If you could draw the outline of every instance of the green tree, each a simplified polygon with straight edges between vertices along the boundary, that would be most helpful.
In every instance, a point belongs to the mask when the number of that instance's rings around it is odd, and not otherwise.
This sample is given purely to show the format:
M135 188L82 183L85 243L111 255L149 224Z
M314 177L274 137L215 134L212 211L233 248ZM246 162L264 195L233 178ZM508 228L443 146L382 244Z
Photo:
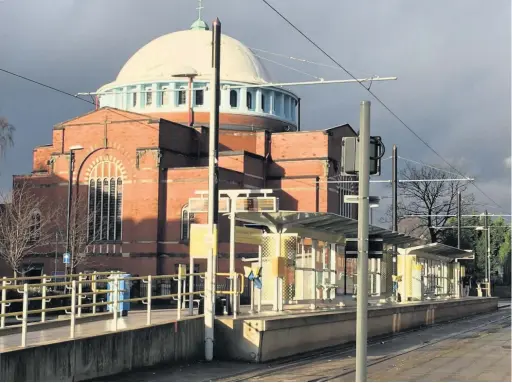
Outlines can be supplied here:
M490 235L490 252L491 274L493 277L497 274L502 275L505 283L510 283L510 263L511 253L510 238L511 234L509 223L500 217L493 220L491 216L489 219ZM463 217L461 223L461 248L475 251L475 261L467 264L469 273L480 279L484 278L485 274L487 255L487 231L477 231L476 228L485 225L483 217L474 216L476 217ZM443 232L441 242L448 245L457 247L457 223L456 218L450 218L447 222L447 227Z

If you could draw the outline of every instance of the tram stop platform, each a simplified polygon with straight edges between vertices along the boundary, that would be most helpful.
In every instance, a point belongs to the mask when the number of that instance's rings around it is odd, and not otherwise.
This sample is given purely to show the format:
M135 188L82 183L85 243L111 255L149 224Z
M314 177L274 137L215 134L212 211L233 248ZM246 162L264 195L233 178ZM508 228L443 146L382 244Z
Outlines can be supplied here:
M309 352L321 349L355 342L356 334L356 307L317 310L285 310L279 313L273 312L241 316L236 319L218 317L215 326L215 358L222 360L236 360L259 363ZM498 298L467 297L466 298L425 302L385 304L368 308L368 338L382 336L420 327L498 310Z

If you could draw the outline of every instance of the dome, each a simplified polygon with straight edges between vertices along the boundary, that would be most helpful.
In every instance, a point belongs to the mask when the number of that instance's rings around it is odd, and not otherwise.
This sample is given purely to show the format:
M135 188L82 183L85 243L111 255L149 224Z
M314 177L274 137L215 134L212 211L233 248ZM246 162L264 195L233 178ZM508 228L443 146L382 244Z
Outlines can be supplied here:
M128 60L119 73L115 82L106 85L102 88L144 82L169 81L185 67L194 69L197 74L194 81L203 80L210 81L211 77L212 32L200 28L176 32L164 35L150 42L139 50ZM247 47L237 40L222 34L221 41L221 61L220 78L222 82L238 82L252 84L263 84L271 82L268 74L263 66Z

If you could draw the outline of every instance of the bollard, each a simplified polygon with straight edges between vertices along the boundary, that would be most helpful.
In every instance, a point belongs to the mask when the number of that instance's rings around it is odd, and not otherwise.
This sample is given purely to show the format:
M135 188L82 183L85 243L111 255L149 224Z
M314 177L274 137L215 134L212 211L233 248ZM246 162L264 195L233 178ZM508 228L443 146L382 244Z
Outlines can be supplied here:
M9 305L5 302L7 298L7 292L6 288L7 284L6 277L2 277L2 286L1 301L2 299L1 308L1 314L5 315L6 311L6 307ZM5 318L3 315L0 320L0 328L4 328L5 326Z
M260 271L261 273L262 267L262 247L260 244L258 247L258 268ZM258 313L261 313L262 305L262 289L258 289L258 300L257 305L258 309ZM304 256L302 262L304 263Z
M23 286L23 302L22 323L22 336L21 345L22 347L26 347L27 330L28 314L28 285L26 282Z
M151 275L149 275L147 285L148 283L147 292L147 325L151 325L151 309L152 289L152 279Z
M178 270L178 280L177 278L178 284L178 291L177 310L177 320L180 320L181 318L182 297L182 277L181 279L182 271L182 265L179 265Z
M233 280L233 290L234 288L233 295L233 319L237 319L238 303L238 276L235 272Z
M251 298L250 305L250 309L249 313L252 314L254 313L255 304L255 300L254 293L255 295L254 281L250 281Z
M119 291L119 278L117 274L114 276L113 301L112 307L113 311L113 331L117 331L118 312L119 308L118 309Z
M46 285L47 281L46 276L44 273L42 281L41 304L41 322L44 323L46 319L46 303L47 287Z
M194 293L193 295L194 289L194 277L193 273L194 269L194 258L190 256L189 277L189 297L188 295L189 308L188 310L189 316L193 316L193 303Z
M70 332L70 338L74 340L75 334L75 329L76 309L76 282L74 279L71 284L72 285L71 290L71 311Z
M83 282L83 277L81 272L79 273L78 282L78 311L77 316L80 317L81 317L82 309L82 301L83 285L82 280Z
M96 274L93 274L91 280L91 289L93 293L92 298L93 307L92 308L92 314L96 314L96 305L97 301L96 284L95 282L96 278Z

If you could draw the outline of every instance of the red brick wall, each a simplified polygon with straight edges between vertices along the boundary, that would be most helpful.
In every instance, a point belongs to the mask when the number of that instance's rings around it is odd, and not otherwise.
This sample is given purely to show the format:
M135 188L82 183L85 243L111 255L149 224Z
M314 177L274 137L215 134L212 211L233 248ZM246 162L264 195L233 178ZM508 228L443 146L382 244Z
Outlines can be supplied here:
M292 132L276 133L272 134L271 143L271 154L274 161L282 159L318 158L327 157L328 145L328 137L324 132L318 131L316 132Z
M63 154L73 145L82 145L84 149L76 152L74 182L80 182L80 193L86 193L90 174L95 165L105 160L117 162L123 181L123 224L122 243L94 248L98 252L107 252L112 254L93 257L104 268L122 268L128 272L143 275L159 272L174 273L174 263L187 263L188 245L181 238L181 210L196 190L208 190L207 169L208 130L183 126L151 116L104 108L58 125L54 128L52 146L35 148L33 156L33 171L48 170L48 174L34 174L28 178L39 186L37 193L54 203L66 201L69 158ZM329 132L291 132L281 133L220 131L220 151L240 151L244 154L219 155L220 189L255 187L275 188L282 210L318 211L338 211L338 194L327 189L336 187L325 182L336 171L327 157L338 161L342 135L354 133L349 129L341 127ZM228 219L221 214L219 218L219 269L223 270L229 250ZM271 129L275 126L266 119L224 114L220 122L255 126L259 123ZM237 253L256 253L257 249L253 246L236 244ZM46 269L53 269L54 258L42 257ZM194 223L207 223L206 214L195 214ZM207 114L196 113L196 121L208 121ZM53 153L56 161L50 169L46 164ZM108 148L104 149L105 139L105 121ZM155 254L166 254L170 256L157 258ZM265 159L270 154L268 166ZM162 151L159 159L158 148Z

